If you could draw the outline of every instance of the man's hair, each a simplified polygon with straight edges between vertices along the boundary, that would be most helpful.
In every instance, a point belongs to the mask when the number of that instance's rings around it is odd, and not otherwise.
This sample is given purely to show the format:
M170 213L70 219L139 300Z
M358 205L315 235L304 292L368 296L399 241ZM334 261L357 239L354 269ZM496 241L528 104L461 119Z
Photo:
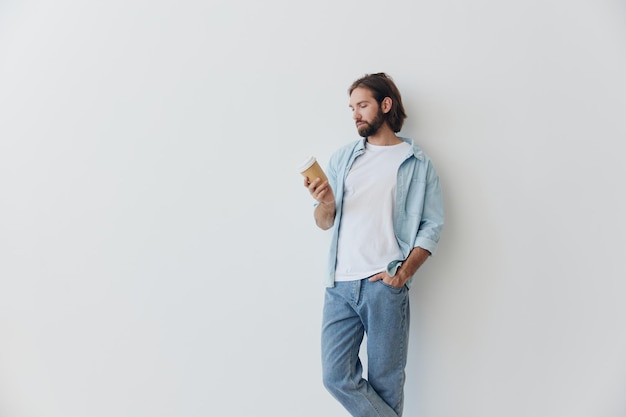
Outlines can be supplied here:
M402 104L400 92L393 81L391 77L386 74L382 73L367 74L355 81L350 87L348 91L350 96L355 88L361 87L369 89L380 106L385 97L390 97L392 101L392 106L389 112L385 114L385 118L392 130L396 133L401 130L404 120L407 117Z

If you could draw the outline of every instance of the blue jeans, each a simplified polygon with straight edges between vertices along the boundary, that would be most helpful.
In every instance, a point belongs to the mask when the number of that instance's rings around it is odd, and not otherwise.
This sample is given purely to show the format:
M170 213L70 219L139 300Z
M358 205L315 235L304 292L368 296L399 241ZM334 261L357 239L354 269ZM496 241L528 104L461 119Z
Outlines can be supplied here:
M326 289L324 304L322 330L322 363L323 383L327 390L355 417L398 417L402 415L404 395L405 371L408 347L409 325L409 296L407 287L398 288L390 286L381 281L371 282L366 279L356 281L336 282L335 287ZM367 380L362 377L363 367L358 353L365 333L367 336Z

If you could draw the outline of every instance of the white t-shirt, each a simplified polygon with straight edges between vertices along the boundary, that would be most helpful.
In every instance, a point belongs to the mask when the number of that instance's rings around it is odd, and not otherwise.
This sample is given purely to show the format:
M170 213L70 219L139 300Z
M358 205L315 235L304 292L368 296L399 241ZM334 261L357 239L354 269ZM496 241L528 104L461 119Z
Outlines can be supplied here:
M402 259L402 254L396 239L393 226L393 216L398 168L411 151L411 146L405 142L389 146L377 146L366 142L364 153L355 160L345 180L342 214L339 232L337 261L335 281L359 280L384 271L391 260Z

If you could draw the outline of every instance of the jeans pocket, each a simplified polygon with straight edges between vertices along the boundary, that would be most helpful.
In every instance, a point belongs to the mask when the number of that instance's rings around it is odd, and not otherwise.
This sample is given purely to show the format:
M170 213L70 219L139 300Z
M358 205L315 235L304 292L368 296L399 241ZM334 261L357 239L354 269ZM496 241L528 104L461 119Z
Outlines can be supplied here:
M378 282L380 283L390 291L396 294L400 294L401 293L407 288L406 285L399 287L393 286L384 282L383 280L379 280Z

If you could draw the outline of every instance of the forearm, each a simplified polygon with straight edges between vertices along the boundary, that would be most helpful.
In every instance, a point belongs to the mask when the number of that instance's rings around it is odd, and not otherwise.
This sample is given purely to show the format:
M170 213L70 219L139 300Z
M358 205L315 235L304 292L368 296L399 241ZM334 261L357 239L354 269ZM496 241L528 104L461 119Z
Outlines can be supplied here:
M331 203L322 203L318 204L314 211L314 216L317 226L323 230L327 230L333 226L335 217L335 205L334 201Z
M420 247L415 247L410 253L406 260L402 264L398 270L396 275L399 275L399 278L406 283L416 272L423 263L428 259L431 254L428 250Z

